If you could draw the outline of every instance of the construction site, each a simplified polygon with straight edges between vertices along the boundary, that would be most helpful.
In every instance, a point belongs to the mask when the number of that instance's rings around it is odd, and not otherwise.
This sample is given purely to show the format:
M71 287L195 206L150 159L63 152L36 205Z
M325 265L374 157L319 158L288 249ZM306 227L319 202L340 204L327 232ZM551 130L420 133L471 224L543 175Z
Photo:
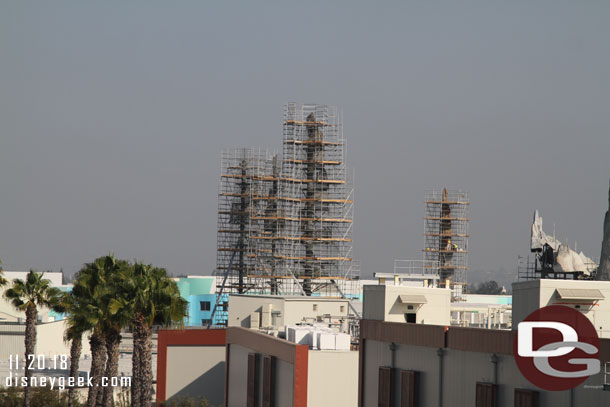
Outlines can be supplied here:
M345 161L345 147L340 118L335 107L290 103L284 107L282 154L258 148L242 148L223 150L221 158L221 176L219 194L216 274L218 278L217 294L264 294L348 297L355 292L354 281L357 276L352 265L353 189Z

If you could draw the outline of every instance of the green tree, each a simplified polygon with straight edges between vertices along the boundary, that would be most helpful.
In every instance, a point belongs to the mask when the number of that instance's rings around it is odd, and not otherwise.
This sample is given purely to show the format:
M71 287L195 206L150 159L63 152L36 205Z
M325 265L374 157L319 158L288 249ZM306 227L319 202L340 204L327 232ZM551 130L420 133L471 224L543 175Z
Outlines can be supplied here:
M29 383L32 374L29 368L28 358L34 357L35 346L36 342L36 326L38 314L38 307L55 307L59 301L61 294L60 290L51 286L50 280L43 278L44 273L37 273L33 270L30 270L26 277L25 281L20 279L14 279L10 287L4 294L5 298L10 301L14 308L20 311L24 311L26 315L25 348L26 361L24 371L24 375ZM31 407L31 401L30 386L24 387L24 407Z
M122 262L117 261L112 254L95 259L92 263L85 264L77 274L74 283L72 292L77 299L79 304L78 308L82 318L88 323L86 327L90 334L89 340L92 357L90 373L93 385L88 389L87 406L94 407L103 403L104 392L101 384L106 368L108 352L106 342L109 313L108 312L108 303L114 292L115 287L113 283Z
M63 293L59 304L53 309L57 312L66 313L67 315L66 319L67 327L66 331L64 335L64 340L70 344L70 377L76 378L78 375L79 364L82 348L82 338L85 333L92 328L87 319L86 308L75 294L71 291ZM68 407L74 407L76 402L76 394L74 386L68 387Z
M152 397L152 338L153 326L166 326L174 324L182 324L186 315L187 303L181 296L177 284L169 277L165 269L135 262L132 268L123 270L121 290L121 294L111 301L111 313L117 313L129 308L131 316L131 325L133 333L134 348L133 353L132 390L132 407L150 407Z

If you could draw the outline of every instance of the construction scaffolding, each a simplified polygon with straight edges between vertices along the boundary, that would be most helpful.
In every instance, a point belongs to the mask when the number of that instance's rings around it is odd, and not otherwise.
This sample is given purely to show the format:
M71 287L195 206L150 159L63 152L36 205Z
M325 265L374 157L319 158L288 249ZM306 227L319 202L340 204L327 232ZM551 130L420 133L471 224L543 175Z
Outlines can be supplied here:
M263 271L268 272L273 269L273 259L262 244L254 244L260 236L274 236L276 231L275 225L259 220L276 206L276 195L278 180L278 169L277 155L261 149L247 148L222 150L221 157L221 178L218 203L217 262L217 275L227 276L223 282L225 293L245 293L255 288L247 276Z
M221 162L221 181L219 195L217 274L223 277L217 291L223 293L296 295L351 296L356 288L352 256L353 189L348 176L344 159L344 141L339 117L335 108L319 105L308 105L292 103L284 106L283 153L281 161L277 155L258 149L238 149L223 151Z
M469 220L468 215L469 203L468 194L460 190L449 190L445 188L441 190L426 191L425 198L426 211L424 219L425 231L424 229L425 243L424 254L425 266L431 274L438 274L440 287L451 287L453 294L453 301L462 299L464 288L467 282L466 273L468 269L468 254Z

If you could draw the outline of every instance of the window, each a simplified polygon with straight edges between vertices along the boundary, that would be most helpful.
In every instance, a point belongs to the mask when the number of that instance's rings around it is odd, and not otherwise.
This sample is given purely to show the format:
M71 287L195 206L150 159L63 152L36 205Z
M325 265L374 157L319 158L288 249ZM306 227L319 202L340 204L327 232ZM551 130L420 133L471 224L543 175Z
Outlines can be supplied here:
M340 306L340 313L344 313L345 311L345 306Z
M254 353L248 353L247 376L247 398L246 407L255 407L258 399L258 394L257 390L259 378L258 377L259 365L257 355Z
M274 407L274 393L273 395L275 378L274 365L274 360L272 356L266 355L263 358L263 387L262 391L263 395L263 407Z
M211 324L211 319L202 319L202 326L207 326L207 325Z
M317 304L313 304L313 311L318 311L318 306Z
M418 393L417 395L418 387L418 371L404 370L401 373L401 385L400 393L401 401L400 403L401 407L418 407Z
M490 383L476 382L476 407L495 407L495 403L496 385Z
M405 319L407 323L416 323L416 313L405 313Z
M390 407L393 405L392 396L392 390L393 372L391 368L387 367L379 367L378 388L378 407Z
M515 389L514 394L514 407L538 407L538 392L533 390L523 389Z
M200 310L203 311L210 311L211 309L211 305L210 301L200 301Z

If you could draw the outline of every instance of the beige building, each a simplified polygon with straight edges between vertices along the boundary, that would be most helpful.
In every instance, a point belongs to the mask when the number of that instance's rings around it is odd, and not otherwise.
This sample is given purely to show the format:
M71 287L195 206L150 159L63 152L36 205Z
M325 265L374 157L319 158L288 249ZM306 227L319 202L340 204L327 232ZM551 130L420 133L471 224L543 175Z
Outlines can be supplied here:
M204 397L210 402L211 406L220 406L224 404L225 390L226 329L212 330L203 329L173 330L160 330L158 334L157 375L156 401L164 401L184 397Z
M364 287L363 304L363 319L375 320L391 322L403 322L434 325L442 325L446 326L450 324L450 307L451 289L380 285L368 285Z
M272 331L285 331L286 326L301 323L325 322L335 325L339 325L347 319L349 312L349 301L345 299L318 297L294 296L237 295L229 295L229 304L228 326L234 326Z
M544 391L534 386L520 373L513 355L514 331L455 327L448 327L363 320L361 326L359 381L359 407L391 407L395 406L430 407L476 406L481 407L533 407L538 406L577 407L610 405L610 386L604 386L610 378L604 374L604 367L610 367L610 339L600 339L600 358L602 370L571 391Z
M542 279L513 283L513 329L517 328L518 323L522 321L532 312L545 306L554 305L561 305L571 307L578 310L590 320L597 330L600 338L610 338L610 282L602 281Z
M162 402L179 396L206 397L213 406L224 405L231 407L262 406L277 406L312 407L324 406L357 407L358 352L333 350L325 351L310 349L310 345L302 345L250 329L239 327L225 329L160 330L158 344L157 401Z

